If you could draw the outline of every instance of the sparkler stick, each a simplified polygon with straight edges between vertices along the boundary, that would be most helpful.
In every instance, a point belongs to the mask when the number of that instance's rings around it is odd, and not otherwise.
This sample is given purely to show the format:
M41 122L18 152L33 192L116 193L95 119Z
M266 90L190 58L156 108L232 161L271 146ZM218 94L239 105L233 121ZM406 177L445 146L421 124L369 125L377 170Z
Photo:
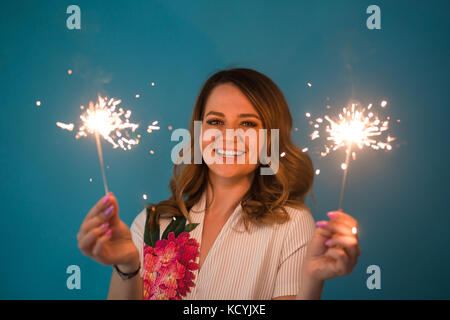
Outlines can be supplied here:
M137 144L138 140L124 138L120 130L131 128L133 132L138 126L137 124L129 123L130 111L125 112L121 107L118 112L115 109L117 105L122 101L111 99L106 104L106 100L99 96L98 102L94 108L94 104L91 100L87 113L80 116L84 124L79 130L77 136L86 136L86 130L90 133L94 133L95 137L98 154L101 167L103 182L106 195L108 190L103 158L101 143L99 135L101 135L116 148L120 146L124 150L131 149L131 145ZM126 120L121 119L121 115L125 115Z
M82 124L77 133L76 138L89 136L87 134L93 134L95 138L102 174L105 193L108 193L108 189L104 165L100 136L113 145L113 148L121 148L124 150L130 150L132 145L138 144L140 135L135 139L131 138L128 129L134 132L140 125L128 122L131 115L131 110L126 111L121 108L116 110L117 105L121 104L121 100L103 98L99 95L97 104L90 102L89 107L80 117ZM73 130L74 125L57 122L57 126L63 129L71 131Z
M346 179L347 174L349 165L350 156L352 144L350 143L348 148L346 157L345 166L342 183L341 188L339 204L339 211L342 211L342 204Z
M348 171L350 154L355 161L355 151L352 152L353 144L360 149L366 147L370 147L375 150L392 150L390 142L396 139L388 135L388 128L390 117L388 117L384 120L380 120L371 110L372 104L368 105L367 109L359 107L357 103L353 103L350 108L344 107L338 117L332 119L327 114L322 118L318 118L314 121L308 122L315 127L314 131L310 136L312 140L319 139L321 126L324 122L323 118L328 121L326 125L325 132L327 142L324 146L326 150L320 153L323 158L330 153L341 148L346 148L346 156L345 163L340 166L344 170L340 194L339 210L342 210L343 197ZM383 109L388 102L384 101L380 104ZM371 111L366 116L365 111ZM311 117L310 112L305 115Z
M99 136L98 129L95 129L95 136L97 149L100 163L101 167L103 181L105 192L105 196L108 192L108 190L106 176L104 166L102 150L101 143ZM89 105L90 110L93 112L95 112L94 106L93 102L90 102Z

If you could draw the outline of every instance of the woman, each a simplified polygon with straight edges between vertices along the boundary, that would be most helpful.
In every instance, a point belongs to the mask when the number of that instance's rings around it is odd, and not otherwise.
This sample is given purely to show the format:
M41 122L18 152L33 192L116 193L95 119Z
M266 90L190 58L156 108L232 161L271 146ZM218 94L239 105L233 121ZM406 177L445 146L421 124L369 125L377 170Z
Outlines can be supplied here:
M117 200L111 192L98 202L87 215L78 234L79 247L84 254L105 265L114 265L108 299L319 299L325 280L350 273L356 264L360 251L356 234L357 221L341 211L328 212L329 220L315 223L304 201L313 184L314 170L310 157L291 142L292 119L284 96L274 82L264 75L251 69L232 69L218 72L205 82L196 101L190 125L191 138L188 158L194 161L195 148L201 148L202 159L211 158L224 160L174 165L174 178L170 180L171 198L154 205L150 205L137 216L130 230L119 218ZM273 165L262 161L261 153L266 145L272 160L274 142L283 154L278 160L274 174L261 174L261 168ZM194 134L194 121L201 121L201 144ZM247 131L267 129L268 135L246 136ZM241 134L231 140L226 138L227 130L235 129ZM278 129L277 139L273 140L272 129ZM258 161L250 161L255 155ZM217 134L203 134L212 131Z

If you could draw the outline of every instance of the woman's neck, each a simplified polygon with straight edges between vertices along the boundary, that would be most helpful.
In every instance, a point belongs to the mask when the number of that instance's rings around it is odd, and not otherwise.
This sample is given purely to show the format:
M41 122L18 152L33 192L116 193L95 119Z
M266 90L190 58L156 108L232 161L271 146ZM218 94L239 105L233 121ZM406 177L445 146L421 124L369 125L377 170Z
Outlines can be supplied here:
M227 219L232 213L250 187L253 181L254 173L246 176L227 178L220 177L209 171L209 181L207 191L207 208L206 213L210 218Z

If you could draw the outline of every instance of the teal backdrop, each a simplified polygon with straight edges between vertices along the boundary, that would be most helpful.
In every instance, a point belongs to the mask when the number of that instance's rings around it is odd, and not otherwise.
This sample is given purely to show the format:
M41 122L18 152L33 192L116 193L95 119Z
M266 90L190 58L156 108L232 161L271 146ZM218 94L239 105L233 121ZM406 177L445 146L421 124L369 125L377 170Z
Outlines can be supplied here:
M324 299L448 299L450 294L449 255L448 251L450 218L447 203L449 196L449 61L450 1L299 1L116 1L21 1L2 2L0 13L0 138L0 200L0 299L104 299L107 295L112 268L98 264L81 254L77 246L76 234L87 211L104 193L95 141L92 137L75 139L75 133L57 128L56 121L79 124L80 106L96 99L98 93L121 99L123 106L133 111L131 120L139 123L142 137L138 146L126 152L102 143L109 187L118 197L121 218L129 225L147 202L155 202L169 197L168 183L172 173L170 129L187 128L195 99L203 82L217 70L234 67L253 68L267 75L276 82L287 98L297 130L292 132L295 142L302 147L309 147L315 166L322 171L315 178L313 190L317 205L308 197L307 204L316 220L326 219L326 212L338 208L343 152L322 159L314 152L308 136L311 130L304 113L323 114L326 105L343 106L352 98L366 104L388 100L387 110L393 120L391 132L397 139L391 152L362 151L350 166L344 200L344 210L359 220L362 254L353 274L326 282L323 294ZM381 8L381 30L368 30L366 8L374 3ZM68 30L66 9L73 3L81 8L81 30ZM81 290L69 290L66 285L69 265L78 265L81 271ZM381 268L381 290L369 290L366 284L370 264ZM145 129L156 119L162 129L148 134Z

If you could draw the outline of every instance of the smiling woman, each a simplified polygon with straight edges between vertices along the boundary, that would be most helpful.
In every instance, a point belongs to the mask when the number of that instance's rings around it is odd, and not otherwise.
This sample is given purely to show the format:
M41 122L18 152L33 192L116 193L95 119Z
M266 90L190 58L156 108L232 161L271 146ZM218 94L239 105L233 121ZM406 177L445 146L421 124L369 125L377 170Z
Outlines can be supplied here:
M359 254L358 242L351 229L357 226L354 219L342 212L333 213L329 224L323 220L316 229L312 216L303 201L313 185L314 171L311 159L291 141L292 118L287 103L280 89L266 76L252 69L232 69L218 72L209 78L202 87L194 107L190 125L189 153L183 155L186 149L180 150L180 156L189 156L192 160L187 164L174 164L174 176L170 182L171 198L149 205L135 219L130 230L118 217L118 202L111 193L90 211L78 234L80 250L102 263L115 265L109 293L109 299L295 299L320 298L324 280L351 272ZM261 157L264 146L278 159L278 150L282 151L278 171L264 176L259 169L269 165ZM205 161L209 153L227 160L221 163ZM253 130L267 130L268 136L246 135ZM229 139L227 130L238 131L239 135ZM197 163L193 161L196 154L200 154L204 161ZM195 134L195 124L201 125L201 134ZM277 130L277 138L272 140L273 130Z
M303 203L307 194L311 189L314 177L313 165L309 156L298 148L291 140L292 120L288 105L281 91L275 83L266 76L254 70L241 68L222 71L211 76L202 87L194 107L190 127L190 134L191 162L188 166L174 165L174 177L170 183L172 194L171 198L156 205L154 215L157 219L161 213L177 216L182 214L189 220L188 210L197 202L206 189L208 180L215 177L230 177L239 178L251 176L252 182L242 199L244 210L243 220L246 226L251 223L260 224L268 224L287 221L289 217L282 207L286 205L298 208L305 208ZM267 149L271 150L270 129L279 129L278 149L287 155L281 159L279 171L274 175L258 175L256 169L263 165L259 163L250 164L250 154L246 153L246 164L218 164L208 165L204 163L195 166L193 159L196 150L203 155L206 146L214 140L202 141L199 151L195 138L194 121L202 121L202 133L208 129L220 130L225 137L225 129L268 129ZM233 141L227 145L225 140L223 150L234 149ZM246 151L252 146L248 139L245 144ZM259 152L263 144L258 138L257 144Z
M307 243L314 233L314 221L303 203L306 195L311 188L314 176L312 163L308 155L300 150L291 140L292 120L286 100L277 86L265 75L251 69L234 69L218 72L205 82L196 101L191 121L191 162L184 166L175 165L173 178L170 183L172 194L171 198L149 207L137 217L132 227L135 243L141 250L141 258L143 266L144 298L153 299L165 298L206 299L268 299L276 297L296 296L299 291L301 266ZM165 238L163 231L169 229L174 217L184 218L197 227L190 232L190 237L198 242L198 251L190 260L199 264L190 270L187 263L183 272L174 276L182 286L171 291L167 280L159 279L168 266L163 263L158 265L156 254L149 255L144 252L153 244L143 242L145 231L154 232L160 241L177 242L178 238ZM259 155L265 141L270 154L274 143L287 155L280 162L278 171L272 175L261 175L259 168L263 166ZM259 135L251 136L248 132L266 129L269 133L267 140L262 142ZM231 130L240 131L244 139L236 141L226 133ZM204 162L200 164L193 164L195 150L202 154ZM207 162L208 155L223 157L223 163ZM195 122L201 124L202 137L195 133ZM279 131L278 139L272 140L272 128ZM177 254L173 253L171 263L175 263ZM183 282L187 274L190 282ZM165 250L159 252L163 255L168 254ZM218 134L206 134L212 131ZM278 153L269 155L278 157ZM182 290L187 285L188 291Z

